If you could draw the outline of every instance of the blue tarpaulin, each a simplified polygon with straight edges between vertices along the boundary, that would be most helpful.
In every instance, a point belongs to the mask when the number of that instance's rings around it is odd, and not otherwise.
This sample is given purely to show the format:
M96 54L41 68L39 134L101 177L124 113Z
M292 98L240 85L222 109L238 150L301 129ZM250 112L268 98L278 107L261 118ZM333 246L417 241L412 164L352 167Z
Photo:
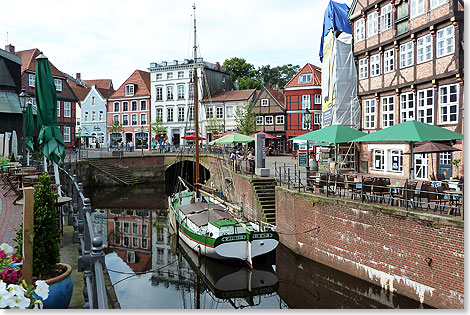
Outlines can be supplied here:
M320 60L323 61L323 46L324 38L328 33L330 29L347 33L352 34L352 28L347 17L349 8L346 4L342 3L338 3L330 0L328 5L325 11L323 29L323 33L321 38L320 53L319 51Z

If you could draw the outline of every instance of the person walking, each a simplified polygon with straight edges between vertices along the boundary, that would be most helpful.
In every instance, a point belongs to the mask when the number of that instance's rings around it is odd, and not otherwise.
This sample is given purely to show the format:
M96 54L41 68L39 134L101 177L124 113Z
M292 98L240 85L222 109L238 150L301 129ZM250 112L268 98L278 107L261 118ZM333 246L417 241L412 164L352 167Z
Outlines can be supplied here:
M130 152L133 152L133 149L134 145L132 141L132 139L129 143L129 148Z

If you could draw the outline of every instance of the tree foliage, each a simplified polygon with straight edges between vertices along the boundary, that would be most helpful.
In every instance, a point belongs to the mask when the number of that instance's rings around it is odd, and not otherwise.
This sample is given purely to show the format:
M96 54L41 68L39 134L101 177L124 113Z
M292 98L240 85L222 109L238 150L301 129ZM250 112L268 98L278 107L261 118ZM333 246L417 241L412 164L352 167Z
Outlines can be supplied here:
M257 128L256 123L256 116L253 110L253 104L248 103L241 107L237 107L235 112L235 116L236 126L239 133L246 135L250 135L256 132Z
M107 126L107 129L110 134L115 133L119 133L123 132L123 127L120 123L119 121L113 121L112 125Z
M208 120L208 121L206 129L208 131L215 135L215 134L219 134L223 132L224 127L223 124L223 120L213 117Z
M166 128L163 126L163 122L158 118L160 117L156 117L154 121L154 122L151 123L151 129L153 134L161 136L162 135L166 134Z

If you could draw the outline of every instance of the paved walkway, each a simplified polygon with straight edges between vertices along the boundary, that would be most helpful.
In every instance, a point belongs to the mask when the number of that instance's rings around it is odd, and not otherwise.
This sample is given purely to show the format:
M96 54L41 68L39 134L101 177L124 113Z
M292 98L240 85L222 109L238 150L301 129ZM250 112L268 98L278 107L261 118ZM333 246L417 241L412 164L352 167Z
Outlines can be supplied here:
M20 225L23 219L23 205L13 205L13 200L14 202L16 196L11 193L5 197L2 195L7 191L0 188L0 243L6 243L14 247L17 243L12 240L16 237L16 230L20 228Z

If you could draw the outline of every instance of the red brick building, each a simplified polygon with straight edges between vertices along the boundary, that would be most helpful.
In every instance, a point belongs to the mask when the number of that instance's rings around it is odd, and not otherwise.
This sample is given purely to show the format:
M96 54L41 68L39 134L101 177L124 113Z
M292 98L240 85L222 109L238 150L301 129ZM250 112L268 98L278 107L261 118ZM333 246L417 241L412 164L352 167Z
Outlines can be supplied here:
M321 128L322 107L321 94L321 68L308 63L302 68L296 74L285 86L285 101L287 117L286 128L286 134L287 140L311 131ZM287 141L287 151L290 152L293 148L288 147L292 144Z
M55 67L49 59L49 65L55 84L57 95L58 124L62 132L66 148L75 146L76 105L79 100L78 98L70 86L66 75ZM41 52L38 48L15 52L14 46L10 45L6 45L6 50L18 56L22 59L21 76L21 88L24 88L33 105L33 112L36 112L35 91L35 82L36 58Z

